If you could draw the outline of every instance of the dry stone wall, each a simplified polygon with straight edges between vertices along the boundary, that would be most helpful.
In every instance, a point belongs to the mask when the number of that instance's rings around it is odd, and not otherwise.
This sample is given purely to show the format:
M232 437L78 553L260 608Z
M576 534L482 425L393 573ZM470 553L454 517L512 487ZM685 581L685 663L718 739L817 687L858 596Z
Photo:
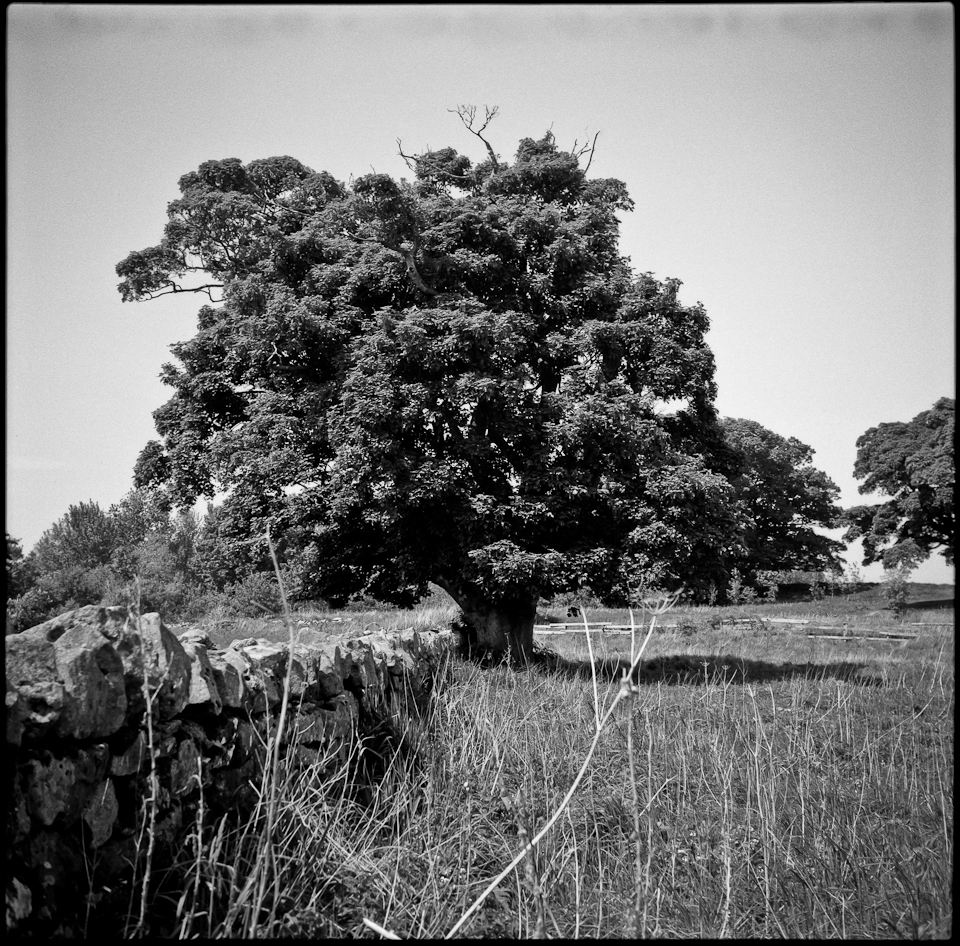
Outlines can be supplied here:
M121 876L129 876L142 851L137 837L154 767L159 787L154 834L160 848L175 849L193 821L201 791L206 812L249 808L254 803L267 735L276 732L290 646L253 639L237 641L221 651L197 628L175 636L155 613L135 619L125 609L87 606L5 639L7 766L6 910L8 932L75 934L80 928L82 911ZM388 728L401 694L418 698L427 695L437 667L458 645L452 632L397 631L332 642L309 630L301 630L294 646L290 687L290 719L280 745L317 777L343 763L363 734Z

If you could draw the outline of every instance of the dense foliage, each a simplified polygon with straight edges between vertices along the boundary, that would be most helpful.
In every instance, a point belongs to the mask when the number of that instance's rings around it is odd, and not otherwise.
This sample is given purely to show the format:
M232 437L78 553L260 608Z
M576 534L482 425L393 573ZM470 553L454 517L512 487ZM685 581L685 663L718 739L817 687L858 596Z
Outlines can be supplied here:
M909 422L883 423L866 431L857 441L857 457L854 469L854 476L865 481L858 487L861 494L881 493L892 498L878 505L861 505L844 510L844 521L849 527L845 535L847 541L863 538L864 564L881 562L890 567L899 567L905 559L915 564L939 548L950 565L954 560L955 520L954 494L955 472L954 457L955 399L941 397L930 410L920 413Z
M200 617L220 608L225 613L256 615L280 609L276 580L269 582L260 577L223 574L217 568L219 560L215 515L200 520L190 509L169 514L149 491L133 490L106 512L93 502L71 505L66 514L47 530L25 558L17 541L7 535L7 619L13 630L20 631L68 610L90 604L136 604L143 612L159 610L167 620Z
M477 165L450 148L409 157L412 183L373 172L345 184L289 158L208 161L182 179L160 245L132 253L118 267L122 298L134 301L172 292L221 293L222 305L201 308L197 336L171 347L180 364L165 366L163 378L176 392L154 416L162 440L148 445L137 464L136 485L161 488L176 506L225 491L218 533L242 559L263 558L264 546L242 544L271 528L298 580L297 593L338 602L361 593L405 605L421 597L432 580L455 596L485 645L528 652L537 597L584 587L615 600L639 586L687 584L696 594L725 576L726 560L741 550L737 505L725 474L731 465L714 413L713 357L704 339L709 322L702 306L680 305L677 282L634 273L618 251L618 212L633 207L622 182L588 178L577 155L558 149L551 134L521 141L512 166L502 160L474 126L472 110L461 110L465 125L487 145L487 157Z
M725 439L740 463L740 473L732 480L738 500L743 504L748 523L744 540L747 555L740 567L750 579L765 571L802 570L842 570L840 555L843 544L815 531L814 527L829 528L836 526L842 510L836 504L840 490L828 476L812 465L813 450L795 438L784 438L752 420L725 418L720 422Z
M7 601L24 593L31 583L20 542L6 532L6 597Z

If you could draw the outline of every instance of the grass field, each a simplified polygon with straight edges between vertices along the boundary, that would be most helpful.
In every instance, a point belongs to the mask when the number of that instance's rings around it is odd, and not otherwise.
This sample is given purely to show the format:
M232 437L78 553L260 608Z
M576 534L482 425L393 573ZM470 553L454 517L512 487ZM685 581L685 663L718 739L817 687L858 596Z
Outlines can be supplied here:
M828 596L819 601L804 601L731 607L677 606L661 623L678 623L690 631L702 630L721 620L787 618L841 626L846 623L852 627L893 629L914 622L953 624L953 608L922 610L911 607L900 622L886 609L879 586L873 584L856 594ZM333 637L360 635L375 631L411 627L424 630L447 628L459 611L452 600L437 587L420 606L409 610L373 608L364 611L356 607L340 611L302 607L293 614L296 625L326 632ZM235 618L212 615L199 623L218 647L225 647L235 640L254 638L285 642L289 633L281 616ZM912 585L911 600L919 602L926 598L952 599L953 585ZM628 611L589 606L586 610L589 622L629 623ZM568 617L566 608L543 603L536 623L559 622L578 622L580 618ZM636 612L637 621L642 619L642 612ZM179 633L183 627L174 626Z
M728 609L677 609L659 617L648 644L630 687L620 679L630 659L631 635L592 635L593 665L584 633L540 638L538 662L526 670L484 669L455 658L444 668L426 712L397 707L397 729L379 750L378 782L365 793L342 791L350 772L321 781L313 771L278 769L276 814L269 859L262 845L265 806L241 826L224 820L199 828L155 896L165 932L183 936L536 936L821 937L947 938L952 929L955 654L952 611L910 612L917 638L909 641L813 640L800 624L719 625L720 617L783 616L857 628L906 628L866 600ZM300 614L294 619L348 634L383 626L437 626L453 612L436 602L415 612ZM269 636L270 622L250 622L234 636ZM597 612L587 618L622 623L628 614Z

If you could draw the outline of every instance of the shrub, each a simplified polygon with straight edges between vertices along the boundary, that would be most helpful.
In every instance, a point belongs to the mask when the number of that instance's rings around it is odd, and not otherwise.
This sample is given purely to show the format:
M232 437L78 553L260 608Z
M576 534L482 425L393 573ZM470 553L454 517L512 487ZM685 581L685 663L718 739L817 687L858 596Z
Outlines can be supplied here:
M732 570L727 588L727 599L730 604L735 605L739 604L743 599L744 587L741 575L738 568Z
M239 617L253 617L280 613L282 609L282 600L278 583L274 576L263 572L258 572L245 577L238 582L231 584L218 597L225 606L228 612Z
M760 586L765 589L763 599L769 604L774 604L777 598L778 586L777 573L773 571L768 571L762 570L757 573L757 581Z
M34 586L23 594L8 601L6 607L6 615L9 628L15 632L20 632L45 621L61 612L60 601L50 590L41 586Z

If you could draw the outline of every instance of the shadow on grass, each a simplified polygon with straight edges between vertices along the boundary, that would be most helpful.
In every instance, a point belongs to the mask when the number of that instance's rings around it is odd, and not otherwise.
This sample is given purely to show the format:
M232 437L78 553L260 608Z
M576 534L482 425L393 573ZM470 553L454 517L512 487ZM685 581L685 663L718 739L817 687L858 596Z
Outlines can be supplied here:
M955 606L955 598L942 598L914 601L907 602L905 607L909 610L952 610Z
M689 655L658 656L642 662L631 678L639 685L663 684L670 685L703 685L709 683L729 683L734 684L763 683L803 677L813 680L836 679L867 686L878 686L882 684L881 676L870 665L849 661L821 663L774 662L725 656ZM590 661L567 658L545 649L536 653L535 664L571 677L591 679ZM597 659L596 669L598 680L618 681L630 665L628 659L608 658Z

